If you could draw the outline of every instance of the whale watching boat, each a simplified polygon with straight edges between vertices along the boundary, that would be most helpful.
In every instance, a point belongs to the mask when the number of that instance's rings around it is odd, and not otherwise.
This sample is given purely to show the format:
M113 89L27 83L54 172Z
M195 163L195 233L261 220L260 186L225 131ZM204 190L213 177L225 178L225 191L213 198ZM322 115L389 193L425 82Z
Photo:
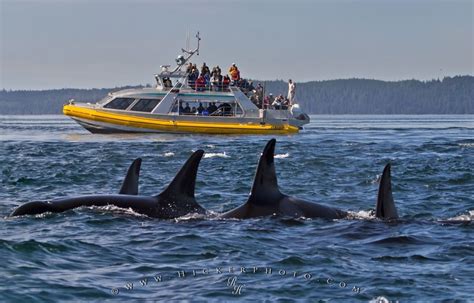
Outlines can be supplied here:
M81 103L71 100L63 108L63 113L73 119L90 132L95 133L139 132L194 133L225 134L280 134L297 133L305 124L309 123L309 116L302 112L298 104L273 107L267 104L255 102L257 90L249 88L249 81L233 81L229 83L213 82L199 83L190 77L186 65L194 54L199 55L199 45L200 37L197 33L197 48L193 50L182 49L183 54L176 58L177 67L171 69L169 65L161 66L161 72L155 76L157 86L134 89L128 89L110 93L102 100L96 103ZM264 97L264 93L260 92L260 98Z

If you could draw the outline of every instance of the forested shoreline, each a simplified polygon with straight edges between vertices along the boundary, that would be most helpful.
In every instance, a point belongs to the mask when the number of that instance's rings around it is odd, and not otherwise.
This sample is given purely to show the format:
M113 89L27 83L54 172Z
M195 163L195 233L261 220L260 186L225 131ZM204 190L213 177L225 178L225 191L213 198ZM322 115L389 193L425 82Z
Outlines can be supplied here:
M421 81L417 80L389 81L362 79L348 79L304 82L305 83L297 83L297 100L305 111L311 114L474 114L474 76L456 76L454 77L446 77L441 80ZM62 105L70 99L80 101L95 102L106 96L108 92L127 88L144 87L139 85L113 88L87 89L75 89L71 88L47 90L0 90L0 114L60 114L62 110ZM282 80L275 80L271 81L253 81L264 83L266 93L281 94L286 95L288 84Z

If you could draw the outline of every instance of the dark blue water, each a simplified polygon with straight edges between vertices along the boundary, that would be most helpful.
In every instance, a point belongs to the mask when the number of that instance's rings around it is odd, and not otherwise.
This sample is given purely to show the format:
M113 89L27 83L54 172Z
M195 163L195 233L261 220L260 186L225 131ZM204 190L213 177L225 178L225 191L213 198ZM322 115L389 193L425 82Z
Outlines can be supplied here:
M249 192L258 158L269 137L258 136L152 135L91 135L63 116L0 116L0 254L1 258L0 301L98 301L117 300L252 301L308 301L375 302L377 298L407 302L449 300L472 301L474 274L474 228L471 222L474 215L474 116L314 116L311 124L298 135L277 136L276 161L279 184L285 193L351 211L354 218L334 221L281 218L263 218L248 220L214 220L192 216L170 221L156 220L118 209L82 208L59 214L5 218L15 207L27 201L74 195L118 192L126 170L134 158L143 157L140 192L146 195L160 193L194 149L203 148L207 153L201 163L196 187L197 199L208 210L218 213L243 204ZM393 191L402 223L386 223L374 220L369 210L374 208L378 177L387 161L392 163Z

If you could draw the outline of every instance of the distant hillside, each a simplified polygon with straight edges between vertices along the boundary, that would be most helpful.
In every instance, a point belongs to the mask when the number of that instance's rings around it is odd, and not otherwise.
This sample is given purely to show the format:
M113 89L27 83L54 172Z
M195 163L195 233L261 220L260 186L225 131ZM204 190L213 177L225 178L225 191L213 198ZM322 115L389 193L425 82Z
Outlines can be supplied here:
M442 80L423 81L411 80L391 82L375 80L359 79L316 81L297 83L297 100L306 111L312 114L474 114L474 76L457 76L455 77L447 77ZM62 105L71 98L80 101L94 102L104 97L108 92L132 87L121 87L123 88L81 89L64 89L37 91L10 91L4 90L0 91L0 114L61 114ZM276 94L287 94L287 82L278 81L265 81L266 92Z

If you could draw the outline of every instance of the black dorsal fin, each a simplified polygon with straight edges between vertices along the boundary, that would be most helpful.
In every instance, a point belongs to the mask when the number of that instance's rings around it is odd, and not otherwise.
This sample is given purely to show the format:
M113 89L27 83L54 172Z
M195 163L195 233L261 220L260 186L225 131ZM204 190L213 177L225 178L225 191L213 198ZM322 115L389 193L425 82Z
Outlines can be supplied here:
M274 161L274 155L276 140L274 139L269 140L264 149L260 158L255 176L253 185L247 203L258 205L268 205L278 201L282 195L278 186Z
M384 219L397 219L398 217L397 209L396 209L392 194L391 181L391 166L389 162L385 167L380 181L378 195L376 205L376 217Z
M194 199L195 187L196 178L199 164L204 152L203 150L198 150L193 153L182 167L173 180L163 192L158 195L164 197L175 197L182 196Z
M142 159L140 158L136 158L132 163L129 168L126 176L122 184L122 186L119 192L119 194L135 195L138 195L138 186L140 169L142 161Z

